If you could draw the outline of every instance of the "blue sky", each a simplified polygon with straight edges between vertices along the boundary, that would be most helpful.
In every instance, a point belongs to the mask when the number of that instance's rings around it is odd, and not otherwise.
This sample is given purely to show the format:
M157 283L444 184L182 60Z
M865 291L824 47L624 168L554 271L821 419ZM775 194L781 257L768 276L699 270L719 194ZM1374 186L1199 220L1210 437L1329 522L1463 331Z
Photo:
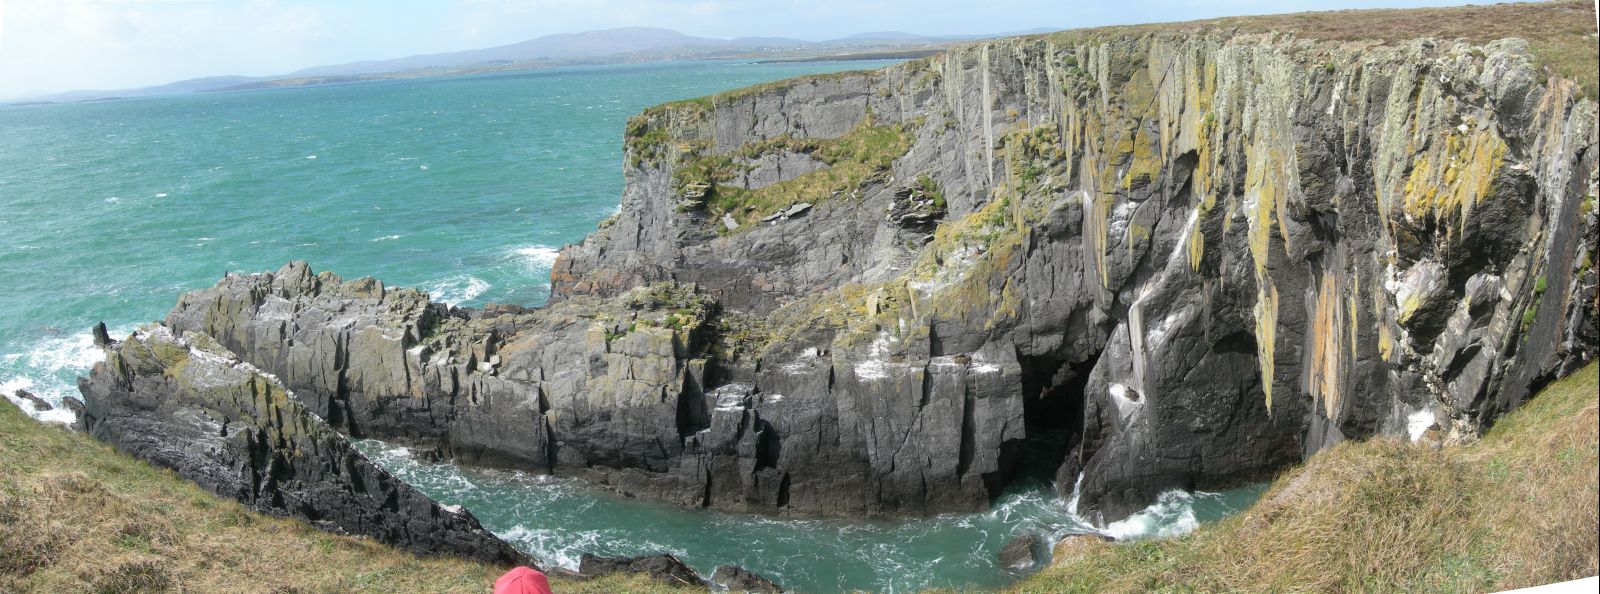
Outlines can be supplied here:
M1197 19L1217 16L1347 8L1461 5L1465 0L1211 0L1084 2L1055 0L333 0L0 0L0 98L77 89L129 88L217 74L275 75L309 66L492 46L549 34L628 26L658 26L706 37L769 36L827 39L865 31L896 30L922 34L969 34Z

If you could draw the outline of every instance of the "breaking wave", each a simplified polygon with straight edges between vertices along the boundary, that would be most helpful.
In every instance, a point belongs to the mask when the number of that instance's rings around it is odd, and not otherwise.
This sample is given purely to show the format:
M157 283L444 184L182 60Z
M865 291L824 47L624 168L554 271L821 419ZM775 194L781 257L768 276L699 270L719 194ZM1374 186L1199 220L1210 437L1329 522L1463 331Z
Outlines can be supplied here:
M69 396L78 397L76 378L89 372L96 363L104 360L104 352L94 345L92 332L85 331L74 334L46 337L31 344L26 351L0 356L0 393L15 403L29 415L41 421L56 423L72 423L76 416L64 407L64 399ZM52 404L52 411L38 411L15 395L18 390L25 390ZM112 329L109 333L114 337L127 336L135 327L130 325Z
M523 266L526 271L534 275L548 274L559 254L559 249L536 245L516 248L511 253Z
M434 301L445 303L452 306L459 306L475 299L492 287L490 283L476 277L464 275L457 275L429 283L426 287L429 294Z

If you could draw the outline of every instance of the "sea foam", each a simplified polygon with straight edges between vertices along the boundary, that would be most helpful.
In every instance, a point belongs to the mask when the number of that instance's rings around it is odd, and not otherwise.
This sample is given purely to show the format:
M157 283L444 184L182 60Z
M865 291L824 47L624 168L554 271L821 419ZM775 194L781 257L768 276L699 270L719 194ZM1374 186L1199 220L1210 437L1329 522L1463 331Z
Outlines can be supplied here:
M427 284L427 289L433 300L453 306L458 306L476 298L493 286L489 283L476 277L464 275L456 275Z
M84 331L76 334L47 337L32 344L26 352L0 355L0 393L15 402L29 415L43 422L72 423L76 416L64 407L64 399L69 396L77 397L76 378L80 375L86 375L95 364L104 360L104 352L94 345L92 332ZM16 390L26 390L50 403L55 410L41 412L14 397ZM130 325L110 330L112 336L124 336L132 332L134 327Z
M548 273L560 253L558 249L536 245L517 248L511 251L512 256L520 260L529 271L535 273Z

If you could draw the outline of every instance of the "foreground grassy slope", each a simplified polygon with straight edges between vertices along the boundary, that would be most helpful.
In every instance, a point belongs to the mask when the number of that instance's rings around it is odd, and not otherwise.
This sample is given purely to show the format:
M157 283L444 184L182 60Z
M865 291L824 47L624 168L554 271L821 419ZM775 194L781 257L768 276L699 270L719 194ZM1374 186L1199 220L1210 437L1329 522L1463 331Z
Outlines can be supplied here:
M233 501L221 500L171 472L121 454L87 436L37 424L5 400L0 400L0 592L306 592L486 592L504 569L451 559L425 559L366 540L325 533L303 522L260 515ZM611 577L587 582L556 581L560 592L649 592L663 589L640 578Z
M1465 445L1437 448L1389 439L1346 443L1313 457L1306 465L1280 477L1256 506L1244 513L1183 538L1127 544L1086 543L1058 552L1056 563L1014 589L1019 592L1267 591L1284 592L1481 592L1517 588L1596 575L1600 570L1600 476L1600 418L1597 414L1597 365L1592 363L1504 418L1482 440Z

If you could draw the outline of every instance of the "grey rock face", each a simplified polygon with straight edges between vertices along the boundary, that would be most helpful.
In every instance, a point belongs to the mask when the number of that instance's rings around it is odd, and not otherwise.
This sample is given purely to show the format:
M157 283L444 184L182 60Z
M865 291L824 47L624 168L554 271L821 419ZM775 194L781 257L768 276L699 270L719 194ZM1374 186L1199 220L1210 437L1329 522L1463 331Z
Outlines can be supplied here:
M1595 354L1596 106L1570 82L1538 76L1523 42L1345 44L1226 33L1166 32L1097 39L1051 36L981 43L874 73L826 77L647 111L634 125L705 151L635 153L619 222L563 252L553 277L554 299L611 294L663 278L695 282L719 301L725 317L750 316L767 335L738 362L720 361L730 381L837 409L838 449L864 451L876 501L905 512L976 508L1016 471L1016 444L1041 432L1065 435L1056 483L1064 494L1078 487L1083 513L1107 521L1125 516L1172 488L1217 488L1257 479L1343 439L1402 433L1412 415L1436 415L1449 439L1463 439ZM846 138L865 125L903 126L911 147L888 168L841 192L819 195L803 225L773 224L724 235L707 234L703 217L657 207L677 172L709 154L744 154L787 138ZM948 211L930 228L905 189L925 175ZM776 422L786 452L795 429ZM789 494L807 491L791 470Z
M618 573L637 574L646 574L654 580L674 587L687 588L703 588L707 583L694 570L672 555L668 554L634 557L601 557L585 554L580 559L580 573L586 576L597 577Z
M785 590L777 584L762 576L739 567L725 565L716 567L713 573L712 582L731 592L737 592L760 594L782 594Z
M1435 417L1445 440L1463 439L1596 354L1596 106L1569 81L1537 77L1524 43L1504 41L1477 48L1461 43L1344 44L1222 32L1164 32L1100 38L1044 37L989 41L879 71L811 78L652 109L632 121L621 213L556 260L549 307L456 310L370 279L347 281L296 262L274 273L234 277L183 298L164 323L174 332L204 332L241 359L277 376L312 411L348 435L423 442L463 462L578 476L621 492L693 506L795 514L888 515L980 510L1026 467L1053 468L1058 491L1078 493L1081 513L1104 522L1122 518L1172 488L1219 488L1258 479L1342 440L1403 433L1414 418ZM713 181L684 178L712 163L729 170Z
M96 365L90 377L79 380L87 404L83 420L91 434L130 455L167 467L214 493L240 501L261 512L304 519L328 530L361 535L423 555L447 554L501 565L530 564L531 560L481 527L469 512L441 506L367 460L341 436L303 406L272 377L239 360L201 333L178 338L164 327L154 325L119 343L107 343L107 360Z

